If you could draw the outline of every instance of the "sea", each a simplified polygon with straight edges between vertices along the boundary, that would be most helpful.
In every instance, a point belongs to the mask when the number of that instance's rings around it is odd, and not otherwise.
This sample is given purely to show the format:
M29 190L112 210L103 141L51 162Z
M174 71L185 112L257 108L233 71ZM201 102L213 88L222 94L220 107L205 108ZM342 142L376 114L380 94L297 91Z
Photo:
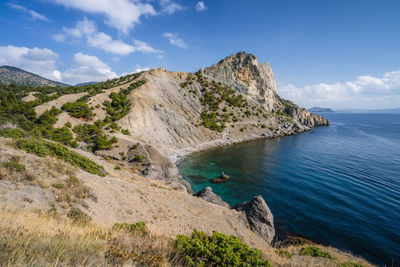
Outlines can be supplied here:
M181 173L196 192L208 186L224 200L233 206L239 203L249 201L258 194L263 197L273 213L276 224L286 232L304 237L318 243L333 246L365 258L375 264L383 266L400 266L400 114L364 113L341 113L331 112L319 114L329 119L331 125L327 127L316 127L311 131L296 135L250 142L222 147L194 154L184 159L178 166ZM212 184L209 180L220 175L222 170L231 177L231 181L223 184Z

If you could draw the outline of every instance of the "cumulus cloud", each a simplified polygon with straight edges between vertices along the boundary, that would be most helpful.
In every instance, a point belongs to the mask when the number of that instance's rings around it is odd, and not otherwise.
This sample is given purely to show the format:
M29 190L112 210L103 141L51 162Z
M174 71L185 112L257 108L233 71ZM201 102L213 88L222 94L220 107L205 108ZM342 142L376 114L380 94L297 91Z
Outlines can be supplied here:
M129 30L133 28L135 24L140 23L140 17L144 15L155 15L157 14L152 5L148 3L141 3L140 1L120 0L55 0L51 2L54 3L59 4L69 8L73 8L84 12L96 14L103 14L106 18L106 23L111 26L117 29L124 34L128 34Z
M66 37L66 36L77 40L84 38L89 46L103 50L107 52L122 55L127 55L131 53L136 51L148 53L162 53L163 51L153 48L145 42L137 40L134 40L133 44L128 44L120 40L114 40L111 36L107 34L102 32L98 32L96 27L93 21L84 18L83 20L76 23L75 27L71 28L64 27L63 30L64 34L56 34L52 36L55 41L64 42Z
M8 6L16 10L18 10L30 15L33 20L52 21L49 19L45 16L33 10L27 8L23 6L12 3L7 3Z
M58 71L57 69L56 62L58 58L58 54L49 49L45 48L41 49L36 47L33 48L10 46L0 46L0 65L8 65L18 67L33 73L37 74L46 78L56 80L60 80L60 77L56 71Z
M84 82L95 81L103 81L109 79L119 77L115 72L114 73L108 65L95 56L87 55L80 52L74 55L73 61L74 67L67 70L61 74L63 81L69 84L75 84Z
M138 40L134 40L135 48L135 50L140 52L147 53L165 53L161 50L152 48L152 47L145 42Z
M206 10L207 8L204 3L203 1L199 1L196 5L196 10L200 12Z
M169 40L170 44L181 48L188 48L188 45L180 38L179 38L178 34L174 33L163 33L162 37L163 36L165 37Z
M184 9L184 7L170 0L160 0L161 10L163 12L168 14L172 14L178 11L180 11Z
M131 53L136 50L135 49L132 45L129 45L119 40L114 40L108 35L104 33L100 32L95 34L87 36L87 42L90 46L98 48L108 52L122 55L126 55Z
M324 106L338 108L345 108L349 107L360 108L379 108L386 105L393 106L400 106L394 102L400 100L400 70L385 73L380 77L374 77L369 75L357 77L354 81L340 82L333 84L327 84L323 83L298 87L292 84L283 85L279 86L279 92L282 97L292 100L296 103L307 107L316 106Z
M87 55L80 52L75 54L73 58L73 67L61 72L57 66L58 54L47 48L36 48L18 47L10 45L8 46L0 46L0 65L7 65L14 66L52 80L61 81L65 83L72 84L91 81L102 81L112 78L119 77L116 73L112 71L108 65L95 56Z

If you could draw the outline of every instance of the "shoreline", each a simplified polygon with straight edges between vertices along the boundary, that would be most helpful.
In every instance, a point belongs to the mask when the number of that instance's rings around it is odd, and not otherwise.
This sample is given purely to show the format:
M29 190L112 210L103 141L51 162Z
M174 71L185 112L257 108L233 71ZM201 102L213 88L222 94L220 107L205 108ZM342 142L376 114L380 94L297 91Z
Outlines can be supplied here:
M220 139L202 143L195 146L182 149L168 156L168 157L176 166L183 160L193 154L210 150L221 147L232 145L239 144L267 139L276 139L282 137L300 134L312 131L316 127L322 127L328 125L323 125L319 126L315 126L298 132L277 132L276 134L272 133L269 134L265 133L260 135L243 138L233 139L234 138Z

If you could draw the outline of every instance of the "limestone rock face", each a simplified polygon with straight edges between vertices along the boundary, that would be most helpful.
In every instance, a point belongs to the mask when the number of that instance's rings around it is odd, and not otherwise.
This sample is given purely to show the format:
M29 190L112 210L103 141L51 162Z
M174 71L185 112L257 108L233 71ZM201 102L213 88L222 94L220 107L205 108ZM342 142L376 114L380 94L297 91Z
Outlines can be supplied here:
M206 187L197 193L196 196L205 200L209 202L223 207L230 208L230 205L222 200L218 195L214 193L210 187Z
M295 105L291 105L293 106L286 106L285 108L285 112L290 115L290 116L304 125L309 127L320 126L327 126L329 125L329 121L325 118L316 114L310 112L303 108L301 108Z
M236 210L244 212L245 214L251 230L253 231L265 240L269 244L271 244L274 238L275 234L274 219L272 214L269 208L261 196L256 196L251 202L238 204L235 208Z
M207 76L217 81L230 85L239 92L260 103L269 111L273 109L276 99L277 87L271 67L267 62L263 63L259 63L257 57L251 54L248 54L244 52L239 52L220 61L220 62L202 70L203 75Z

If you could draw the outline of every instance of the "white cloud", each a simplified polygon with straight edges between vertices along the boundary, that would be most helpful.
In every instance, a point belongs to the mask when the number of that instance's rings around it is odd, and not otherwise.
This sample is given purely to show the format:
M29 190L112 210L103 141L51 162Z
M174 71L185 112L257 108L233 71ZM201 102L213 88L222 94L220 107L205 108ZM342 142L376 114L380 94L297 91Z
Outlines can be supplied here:
M108 52L117 54L122 55L126 55L131 53L135 51L135 47L134 47L123 42L119 40L114 40L108 35L104 33L100 32L92 35L87 36L87 42L90 46L98 48Z
M357 77L354 81L340 82L333 84L327 84L323 83L298 87L292 84L279 86L279 94L283 97L292 100L296 103L307 107L316 106L324 106L336 108L345 108L349 107L358 108L381 108L389 106L400 106L400 104L394 102L400 100L400 70L384 73L382 77L375 77L367 75Z
M184 7L170 0L160 0L160 4L162 9L160 10L163 12L168 14L172 14L178 11L180 11L184 9Z
M73 58L73 67L61 72L57 67L58 54L47 48L36 48L18 47L10 45L8 46L0 46L0 65L8 65L21 68L22 69L39 75L48 79L60 81L70 84L74 84L82 82L95 81L102 81L119 76L105 63L95 56L88 55L81 53L76 53Z
M203 11L205 11L207 8L204 3L203 1L199 1L196 5L196 10L200 12Z
M188 48L188 46L183 40L178 37L178 34L174 33L164 33L162 36L166 37L169 40L170 44L181 48Z
M160 53L158 54L165 53L161 50L152 48L151 46L144 42L139 40L134 40L135 48L135 50L140 52L147 53Z
M63 81L69 84L75 84L84 82L97 81L103 81L109 79L119 77L115 72L114 73L108 65L95 56L87 55L80 52L74 55L73 61L74 67L65 71L61 75Z
M58 54L49 49L45 48L41 49L41 48L34 47L36 48L18 47L10 45L8 46L0 46L0 65L8 65L18 67L27 71L37 74L46 78L56 80L60 80L59 77L55 71L58 71L56 66L56 62L58 58Z
M134 40L132 45L124 42L120 40L114 40L111 36L107 34L102 32L98 32L95 25L93 21L92 21L85 18L81 21L77 22L74 28L68 28L64 27L63 30L64 34L57 34L52 36L55 41L64 42L66 36L78 40L82 38L85 38L88 45L92 47L100 49L110 53L121 55L127 55L133 52L137 51L147 53L163 53L163 51L153 48L145 42L137 40Z
M152 5L148 3L141 3L140 1L120 0L53 0L52 3L60 4L68 8L72 8L83 11L89 13L102 14L106 16L106 23L111 26L117 29L124 34L128 34L129 30L133 28L135 24L140 23L140 17L144 15L155 15L157 14Z
M34 20L51 21L50 19L49 19L45 16L36 12L36 11L29 9L23 6L12 3L7 3L8 6L12 8L23 12L29 14L32 18Z
M52 37L52 39L56 41L57 42L61 42L61 43L65 42L65 35L61 34L53 34Z
M86 18L85 17L82 21L78 21L75 26L76 27L72 28L63 27L63 30L68 36L76 38L80 38L88 35L93 34L98 31L97 30L95 25L93 21L89 20Z

